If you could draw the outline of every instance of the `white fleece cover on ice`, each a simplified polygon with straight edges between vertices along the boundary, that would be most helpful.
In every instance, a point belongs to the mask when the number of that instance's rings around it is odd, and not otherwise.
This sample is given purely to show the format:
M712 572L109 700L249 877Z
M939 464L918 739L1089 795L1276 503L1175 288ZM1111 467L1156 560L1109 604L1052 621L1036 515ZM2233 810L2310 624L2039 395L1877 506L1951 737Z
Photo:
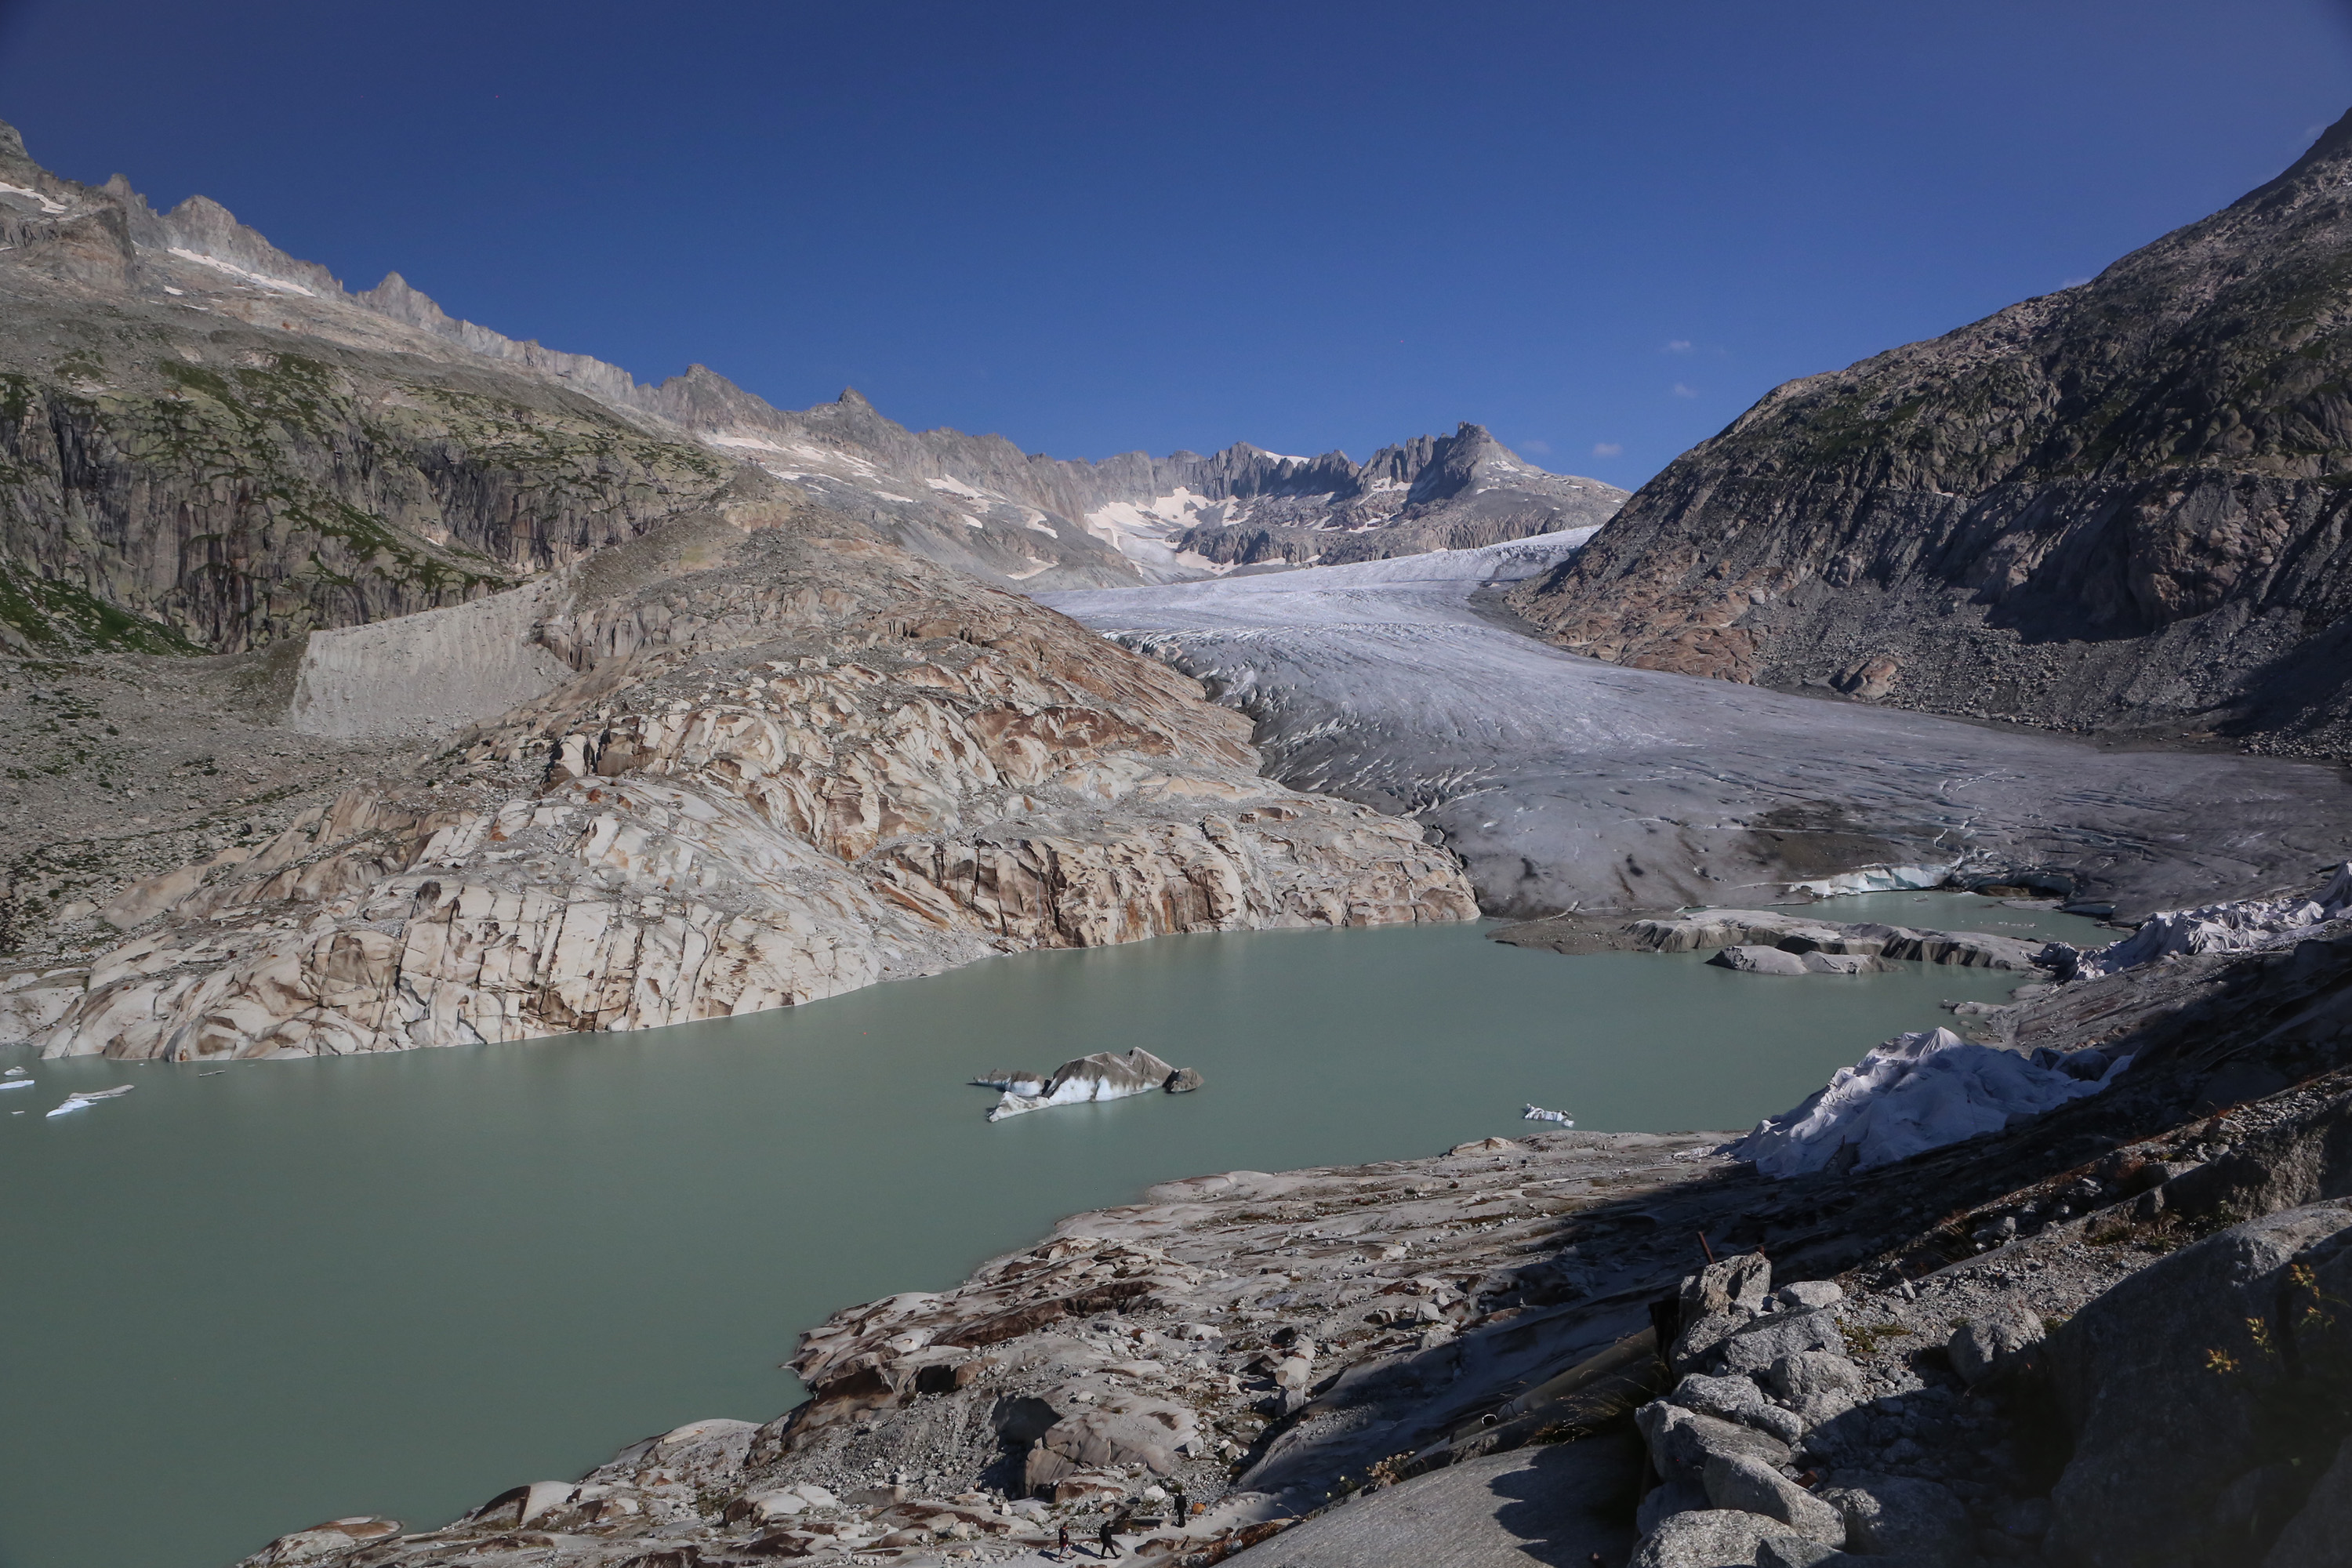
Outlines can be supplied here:
M1855 1066L1840 1069L1824 1088L1781 1117L1768 1118L1726 1152L1755 1163L1761 1174L1777 1179L1823 1170L1848 1144L1856 1148L1855 1170L1879 1166L2001 1128L2016 1118L2031 1116L2105 1089L2129 1062L2127 1056L2114 1062L2097 1079L2080 1079L2014 1053L1967 1041L1943 1027L1904 1035L1874 1048Z
M2101 977L2175 954L2253 950L2282 944L2305 930L2352 913L2352 861L2339 865L2323 888L2311 897L2225 902L2155 914L2126 939L2083 954L2078 973L2084 978Z

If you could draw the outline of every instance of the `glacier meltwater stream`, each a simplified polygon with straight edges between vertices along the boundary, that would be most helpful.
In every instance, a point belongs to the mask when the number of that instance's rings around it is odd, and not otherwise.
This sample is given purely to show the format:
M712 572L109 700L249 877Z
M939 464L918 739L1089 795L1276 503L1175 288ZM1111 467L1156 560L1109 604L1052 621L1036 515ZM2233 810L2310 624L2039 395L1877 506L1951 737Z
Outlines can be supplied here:
M832 1309L901 1290L946 1288L985 1258L1033 1242L1067 1212L1132 1201L1149 1183L1189 1174L1422 1156L1486 1133L1518 1134L1524 1101L1567 1109L1584 1130L1738 1129L1790 1106L1885 1036L1941 1022L1941 999L1997 999L2027 975L1917 965L1866 978L1738 976L1691 955L1562 957L1494 944L1475 926L1172 937L1118 948L1020 955L784 1012L668 1030L369 1058L198 1067L29 1060L35 1088L0 1095L0 1566L219 1568L278 1533L335 1516L380 1510L427 1529L517 1481L573 1477L635 1438L702 1416L773 1417L800 1392L776 1363ZM971 1073L1139 1046L1207 1077L1202 1093L1055 1109L991 1126ZM2091 924L1953 894L1837 900L1836 916L2098 940ZM124 1083L135 1092L52 1119L67 1092Z

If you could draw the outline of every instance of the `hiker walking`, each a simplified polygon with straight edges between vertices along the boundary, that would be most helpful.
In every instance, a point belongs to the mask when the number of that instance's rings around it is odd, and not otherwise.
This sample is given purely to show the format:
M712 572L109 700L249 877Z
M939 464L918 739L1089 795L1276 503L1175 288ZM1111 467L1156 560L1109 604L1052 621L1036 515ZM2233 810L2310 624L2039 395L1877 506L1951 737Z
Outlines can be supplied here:
M1065 1521L1060 1525L1056 1554L1058 1558L1066 1560L1071 1555L1073 1549L1068 1524Z
M1189 1528L1190 1508L1186 1493L1180 1483L1171 1487L1175 1521L1179 1529Z
M1102 1523L1098 1533L1099 1546L1099 1556L1105 1560L1122 1555L1114 1537L1114 1521L1107 1517Z

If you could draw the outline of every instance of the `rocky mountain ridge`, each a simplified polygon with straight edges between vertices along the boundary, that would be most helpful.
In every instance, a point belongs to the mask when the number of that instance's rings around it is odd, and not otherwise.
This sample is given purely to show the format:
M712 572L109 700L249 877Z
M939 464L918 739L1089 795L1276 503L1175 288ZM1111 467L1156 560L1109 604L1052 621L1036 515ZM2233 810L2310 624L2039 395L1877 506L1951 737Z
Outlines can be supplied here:
M1622 504L1626 492L1595 480L1548 473L1523 461L1479 426L1465 422L1450 437L1424 437L1382 448L1360 466L1335 451L1312 459L1282 458L1250 447L1230 448L1204 460L1184 452L1151 465L1153 492L1213 503L1181 509L1184 525L1164 538L1177 552L1229 566L1269 563L1336 564L1445 549L1462 549L1598 525ZM1151 520L1159 521L1168 509L1162 501Z
M2224 210L2125 257L2091 282L2023 302L1939 338L1782 386L1643 488L1580 557L1515 597L1520 612L1570 648L1623 663L1768 684L1830 688L1862 700L2111 733L2218 736L2256 749L2329 755L2346 749L2352 703L2340 651L2352 629L2352 558L2343 543L2352 462L2352 118L2347 118L2283 174Z
M1283 456L1243 442L1206 456L1184 450L1159 459L1139 450L1094 462L1025 453L1005 438L942 429L912 431L882 415L855 391L809 410L780 411L700 365L680 377L632 394L633 405L653 410L876 527L889 528L893 508L909 499L887 486L923 492L969 522L1001 521L1060 536L1073 530L1114 547L1138 582L1183 580L1244 564L1381 558L1594 525L1612 514L1626 493L1595 479L1550 474L1517 458L1478 425L1382 448L1360 466L1338 450L1314 458ZM1013 576L1025 589L1059 589L1065 582L1031 574Z
M593 357L551 351L452 317L397 274L356 293L198 195L159 214L119 174L99 187L59 178L31 160L14 129L0 125L0 292L12 321L0 353L0 622L19 647L56 641L226 651L478 597L635 534L752 464L906 548L1000 584L1073 588L1197 574L1258 552L1226 547L1214 558L1164 537L1194 521L1240 517L1255 496L1280 494L1286 521L1377 532L1398 507L1338 515L1371 484L1342 458L1286 462L1244 445L1217 455L1068 463L1023 452L1001 437L904 429L854 393L804 413L780 411L701 366L656 385ZM1551 527L1603 489L1488 456L1475 485L1426 483L1403 510L1476 516L1475 531ZM1368 464L1407 491L1443 443L1423 439ZM1371 549L1427 548L1409 527Z
M627 539L714 494L744 467L743 454L662 416L624 372L453 321L397 279L354 296L320 268L287 256L203 197L158 215L120 176L97 188L58 178L26 158L14 131L0 131L0 289L9 329L0 335L0 621L14 647L231 651L480 597ZM902 545L998 580L1133 581L1132 570L1097 540L908 503L882 530Z

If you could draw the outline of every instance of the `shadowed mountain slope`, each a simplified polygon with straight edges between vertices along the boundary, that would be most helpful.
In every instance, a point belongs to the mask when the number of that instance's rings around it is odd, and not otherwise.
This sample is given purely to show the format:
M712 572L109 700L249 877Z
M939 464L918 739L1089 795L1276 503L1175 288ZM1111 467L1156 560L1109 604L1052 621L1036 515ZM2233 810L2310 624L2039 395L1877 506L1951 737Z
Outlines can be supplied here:
M2221 732L2260 750L2332 753L2352 740L2344 647L2352 631L2352 554L2344 536L2352 471L2352 124L2347 118L2283 175L2220 213L2126 257L2091 283L2026 301L1942 337L1782 386L1644 487L1585 552L1516 597L1520 610L1566 647L1622 663L1773 685L1817 685L1904 706L2084 730Z

